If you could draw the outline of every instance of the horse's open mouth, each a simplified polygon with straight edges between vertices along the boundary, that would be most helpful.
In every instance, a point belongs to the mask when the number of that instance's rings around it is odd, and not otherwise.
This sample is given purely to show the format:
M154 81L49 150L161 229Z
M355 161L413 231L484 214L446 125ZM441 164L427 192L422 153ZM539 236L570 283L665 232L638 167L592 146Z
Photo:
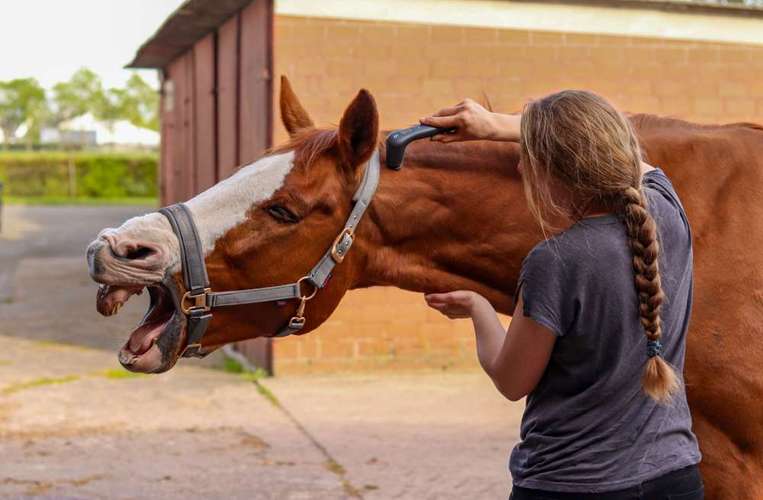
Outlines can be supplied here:
M146 287L150 297L150 303L147 311L138 327L133 331L119 353L119 361L128 370L140 372L161 372L171 368L177 358L184 328L183 316L179 311L176 295L164 284L159 283L147 286L132 286L100 285L97 297L97 309L102 315L109 316L116 314L131 296L141 294Z

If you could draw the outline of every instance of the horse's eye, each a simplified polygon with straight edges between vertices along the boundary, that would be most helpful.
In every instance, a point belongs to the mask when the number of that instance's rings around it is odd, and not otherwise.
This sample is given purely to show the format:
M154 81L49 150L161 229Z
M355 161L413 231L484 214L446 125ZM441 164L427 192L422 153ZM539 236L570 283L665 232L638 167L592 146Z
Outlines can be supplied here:
M299 222L299 217L293 212L287 208L283 206L279 205L273 205L267 208L268 213L274 218L280 222L293 224Z

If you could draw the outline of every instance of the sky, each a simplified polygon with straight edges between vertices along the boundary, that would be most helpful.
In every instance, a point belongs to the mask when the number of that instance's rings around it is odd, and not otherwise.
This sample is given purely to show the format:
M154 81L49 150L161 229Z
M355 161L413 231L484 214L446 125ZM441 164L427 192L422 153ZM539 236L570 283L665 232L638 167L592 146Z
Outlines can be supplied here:
M0 0L1 15L0 20L0 80L34 77L48 90L57 82L67 80L79 68L88 67L101 76L106 87L121 86L134 70L127 70L123 67L131 61L139 46L153 34L164 21L184 0ZM140 75L156 87L158 80L155 70L139 70Z

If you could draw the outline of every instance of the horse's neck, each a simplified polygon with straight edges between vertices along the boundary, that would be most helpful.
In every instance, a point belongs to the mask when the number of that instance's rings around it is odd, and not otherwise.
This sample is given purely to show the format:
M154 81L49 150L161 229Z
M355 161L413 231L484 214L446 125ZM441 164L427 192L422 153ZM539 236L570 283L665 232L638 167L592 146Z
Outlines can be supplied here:
M516 167L518 157L515 144L473 143L450 145L421 141L410 146L401 172L383 171L379 188L371 205L360 243L365 247L365 265L354 287L389 285L414 291L427 292L466 289L479 291L506 313L509 309L522 258L539 239L536 227L532 222L526 208Z

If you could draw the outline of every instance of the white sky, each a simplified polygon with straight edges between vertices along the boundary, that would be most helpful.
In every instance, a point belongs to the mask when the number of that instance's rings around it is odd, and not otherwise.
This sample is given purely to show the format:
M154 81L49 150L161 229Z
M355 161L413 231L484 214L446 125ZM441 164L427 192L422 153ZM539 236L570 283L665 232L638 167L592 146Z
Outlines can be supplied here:
M0 0L0 80L28 77L35 77L47 89L57 82L67 80L79 67L88 67L100 75L106 87L121 86L134 70L122 69L132 59L139 46L155 32L166 17L181 4L184 0ZM141 70L139 74L153 85L157 85L156 70Z

